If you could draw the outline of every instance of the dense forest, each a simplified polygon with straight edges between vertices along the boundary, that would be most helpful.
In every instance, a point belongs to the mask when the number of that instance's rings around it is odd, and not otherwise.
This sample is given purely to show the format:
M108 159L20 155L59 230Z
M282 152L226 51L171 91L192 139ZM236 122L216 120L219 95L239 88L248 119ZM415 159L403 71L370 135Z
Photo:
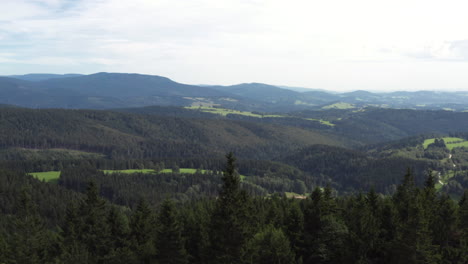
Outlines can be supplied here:
M331 187L316 188L304 199L291 199L280 195L262 196L251 196L242 184L233 155L229 153L222 175L218 175L219 185L215 199L207 197L180 202L165 197L157 208L142 195L138 200L131 199L124 205L111 198L104 185L91 181L87 184L82 193L69 190L61 186L39 182L31 177L10 171L1 171L0 176L0 209L0 258L2 263L467 263L468 257L468 191L457 202L446 195L435 192L435 177L429 174L421 188L415 184L412 172L408 170L392 196L384 196L373 191L338 197ZM133 194L120 193L122 197L132 197ZM139 194L152 191L147 189Z
M148 107L107 111L89 110L31 109L1 106L0 114L0 263L468 263L468 186L467 113L381 109L305 111L262 117L264 113L218 115L197 109L170 107ZM57 174L56 178L39 180L38 172Z

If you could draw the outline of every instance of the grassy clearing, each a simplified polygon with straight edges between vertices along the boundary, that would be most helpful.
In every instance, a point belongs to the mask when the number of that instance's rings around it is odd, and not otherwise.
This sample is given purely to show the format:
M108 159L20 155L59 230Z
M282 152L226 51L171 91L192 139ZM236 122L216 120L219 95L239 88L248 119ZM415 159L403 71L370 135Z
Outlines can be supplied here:
M468 141L465 140L465 139L454 137L445 137L441 138L443 139L448 149L451 150L454 148L461 147L467 147L468 149ZM431 138L433 139L426 139L423 144L425 150L430 144L434 143L435 139L436 138Z
M180 168L179 171L179 173L191 174L195 174L197 170L198 169L188 168ZM165 169L161 171L159 172L161 173L172 173L172 169ZM201 170L202 173L208 173L213 172L210 170ZM246 176L244 175L239 175L242 181L243 180L244 180Z
M321 119L305 118L307 120L315 121L319 122L323 125L331 126L332 127L336 125L334 124L329 121Z
M285 118L289 116L281 115L276 115L266 114L262 115L250 112L245 111L241 111L223 108L204 107L196 106L191 106L189 107L184 107L187 109L198 110L204 112L226 116L229 114L233 114L246 116L260 118ZM336 126L329 121L328 121L320 119L306 118L303 120L307 120L319 122L324 125L331 126Z
M292 192L285 192L285 196L288 198L305 199L311 194L305 193L307 194L300 194Z
M353 104L341 102L340 102L333 104L322 107L322 109L352 109L356 108Z
M125 170L102 170L103 172L107 174L116 173L130 174L137 173L149 174L150 173L157 173L155 170L151 169L129 169Z
M234 114L247 116L260 118L265 117L285 117L281 115L267 115L269 114L264 115L256 114L251 112L245 111L241 111L223 108L203 107L194 106L190 107L185 108L199 110L203 112L206 112L220 115L225 116L229 114Z
M437 180L437 183L435 185L436 190L440 190L443 186L443 185L447 184L450 179L455 176L455 173L452 169L445 174L440 176L439 180Z
M251 112L234 110L230 109L222 108L218 108L198 106L191 106L189 107L185 107L186 109L199 110L203 112L211 113L220 115L225 116L229 114L234 114L247 116L260 118L267 117L285 117L281 115L270 115L266 114L264 115L256 114Z
M45 172L38 172L28 173L28 175L30 175L39 180L47 182L53 182L51 183L57 182L60 176L61 171L49 171Z
M195 174L197 170L198 169L188 168L180 168L179 171L179 173L191 174ZM174 171L171 169L165 169L159 172L163 173L171 173ZM201 170L202 173L206 173L207 171L210 172L207 170Z

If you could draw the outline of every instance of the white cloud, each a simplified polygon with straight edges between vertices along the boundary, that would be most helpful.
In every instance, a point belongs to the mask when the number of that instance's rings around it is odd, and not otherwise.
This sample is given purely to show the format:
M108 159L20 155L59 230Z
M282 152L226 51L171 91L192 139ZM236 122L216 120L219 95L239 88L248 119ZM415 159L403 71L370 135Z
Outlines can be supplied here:
M137 72L162 75L187 83L230 83L254 81L335 89L405 89L437 89L435 78L448 79L446 85L468 89L464 65L449 67L454 72L446 73L448 62L468 61L468 35L465 28L468 23L465 1L457 0L436 1L405 0L384 1L366 0L292 1L274 0L263 1L257 0L192 0L188 1L160 0L2 0L2 9L11 11L0 14L0 53L14 54L0 57L3 63L13 63L9 73L22 73L20 65L40 64L63 67L58 69L69 73L71 69L89 73L90 68L102 71ZM424 72L432 74L424 77Z

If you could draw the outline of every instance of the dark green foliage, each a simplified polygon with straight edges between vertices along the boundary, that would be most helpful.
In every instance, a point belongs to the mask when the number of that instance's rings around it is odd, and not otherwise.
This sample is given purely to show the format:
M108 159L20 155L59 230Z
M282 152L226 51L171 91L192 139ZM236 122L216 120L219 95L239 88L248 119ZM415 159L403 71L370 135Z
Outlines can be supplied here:
M286 236L288 237L291 245L292 252L297 252L297 259L299 259L302 254L301 250L304 244L304 215L300 207L298 202L294 201L290 206L289 210L287 213L285 220L285 228L284 226Z
M419 189L415 187L413 175L409 169L404 178L403 182L398 188L396 194L393 196L398 213L398 217L396 237L392 246L390 259L392 263L437 263L440 257L436 252L436 247L432 245L430 228L431 214L426 205L426 200L431 198ZM434 187L430 183L431 175L426 189Z
M227 165L223 177L223 184L216 202L216 205L212 214L209 232L210 250L212 256L211 263L222 263L231 264L241 262L243 249L249 237L249 207L250 199L245 192L240 190L240 178L236 170L235 159L231 151L227 156Z
M320 145L315 145L304 148L297 152L282 159L282 161L314 175L320 175L321 178L315 177L316 184L322 186L331 183L333 187L337 189L341 192L347 192L352 193L358 190L369 190L373 188L379 192L388 194L393 193L393 189L400 180L399 173L409 167L415 168L415 175L418 186L424 182L425 173L431 164L426 161L397 157L380 158L371 156L363 152L330 146Z
M247 253L245 259L245 263L272 264L280 264L295 263L294 253L291 249L289 241L287 237L281 229L276 229L268 225L264 230L256 234L249 242L247 246Z
M32 200L30 195L27 190L23 190L17 205L17 215L13 223L14 232L11 238L9 246L11 249L11 259L20 263L44 263L52 260L51 254L54 250L52 234L46 229L42 220L37 211L37 207Z
M349 257L348 261L354 263L368 263L374 261L378 257L381 246L380 232L381 228L379 219L376 217L379 209L373 192L370 192L367 197L361 194L357 196L355 201L352 202L353 206L347 209L347 223L349 230Z
M468 190L465 190L464 194L460 200L459 203L459 209L458 213L459 219L459 241L458 258L460 263L467 262L468 262L468 206Z
M130 230L131 247L132 251L136 254L138 261L145 264L155 263L157 251L155 247L155 231L156 233L154 215L146 201L142 199L138 204L131 217L130 226L131 232Z
M23 263L159 263L466 263L468 259L468 191L457 203L448 196L435 191L435 176L429 172L423 188L417 185L410 169L392 197L379 194L372 189L366 194L336 196L336 192L329 186L322 188L316 187L307 199L289 199L278 194L262 197L252 197L244 191L235 164L235 158L230 153L222 181L222 185L217 198L199 198L184 202L156 201L156 206L141 199L132 206L119 205L105 200L101 195L109 196L113 188L93 183L83 186L80 181L75 189L85 191L85 195L67 190L58 185L36 181L19 173L0 172L0 199L1 203L0 226L0 263L12 264ZM75 172L69 172L75 178L91 173L98 179L106 176L80 165ZM56 214L51 214L44 202L56 207ZM137 194L144 196L147 189L140 189L145 191Z
M190 158L203 156L208 157L217 157L231 149L235 150L245 158L264 159L273 159L278 153L295 150L305 145L320 144L340 145L341 141L336 137L322 132L294 127L259 123L218 119L198 119L169 116L147 115L106 111L88 110L65 110L43 109L39 110L8 108L0 108L0 149L12 149L4 154L4 159L15 159L22 156L18 154L22 148L46 150L51 149L65 149L76 150L103 155L108 158L115 159L139 159L169 157Z
M157 218L158 228L156 235L156 247L158 250L157 259L159 263L176 264L184 264L188 263L188 255L185 249L183 240L181 234L182 228L180 225L174 204L169 200L165 200L161 206L161 209Z

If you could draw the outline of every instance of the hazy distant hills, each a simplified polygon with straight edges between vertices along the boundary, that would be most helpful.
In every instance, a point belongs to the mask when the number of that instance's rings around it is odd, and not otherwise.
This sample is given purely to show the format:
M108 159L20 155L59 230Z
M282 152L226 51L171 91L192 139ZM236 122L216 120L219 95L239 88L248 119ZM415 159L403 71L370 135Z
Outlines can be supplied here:
M23 75L16 75L4 76L23 80L30 81L41 81L51 79L62 78L75 77L82 76L82 74L27 74Z
M170 106L217 106L242 110L272 112L285 112L309 109L318 110L334 108L340 109L359 108L370 106L390 108L429 109L441 109L459 111L468 110L468 92L437 92L429 91L407 92L375 93L364 91L357 91L345 93L335 93L318 90L301 91L298 87L289 89L282 87L259 83L249 83L227 86L203 86L182 84L160 76L151 75L116 73L97 73L89 75L69 74L62 75L54 74L31 74L0 77L0 104L6 104L37 108L79 108L102 109L149 106L153 105Z

